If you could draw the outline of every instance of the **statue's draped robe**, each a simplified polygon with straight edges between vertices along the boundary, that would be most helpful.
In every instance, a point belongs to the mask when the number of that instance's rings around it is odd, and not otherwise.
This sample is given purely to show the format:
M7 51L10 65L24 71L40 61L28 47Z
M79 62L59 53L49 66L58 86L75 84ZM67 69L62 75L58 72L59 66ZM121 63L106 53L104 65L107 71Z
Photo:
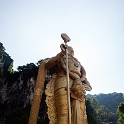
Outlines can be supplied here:
M46 95L46 101L48 108L48 117L50 120L50 124L68 124L68 115L67 92L66 88L67 86L66 76L53 75L53 77L49 83L48 83L45 91ZM81 101L73 98L71 96L71 110L72 120L72 124L87 124L87 119L85 103L85 95L84 95ZM70 86L71 88L73 84L73 80L71 79L70 79Z

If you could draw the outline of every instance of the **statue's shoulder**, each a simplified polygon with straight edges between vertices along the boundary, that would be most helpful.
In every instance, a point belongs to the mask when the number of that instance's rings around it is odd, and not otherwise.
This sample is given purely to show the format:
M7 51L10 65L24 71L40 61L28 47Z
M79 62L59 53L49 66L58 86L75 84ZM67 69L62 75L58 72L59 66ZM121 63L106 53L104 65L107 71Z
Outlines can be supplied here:
M74 60L78 62L79 62L77 58L73 57Z
M80 63L77 58L73 57L74 61L80 64Z

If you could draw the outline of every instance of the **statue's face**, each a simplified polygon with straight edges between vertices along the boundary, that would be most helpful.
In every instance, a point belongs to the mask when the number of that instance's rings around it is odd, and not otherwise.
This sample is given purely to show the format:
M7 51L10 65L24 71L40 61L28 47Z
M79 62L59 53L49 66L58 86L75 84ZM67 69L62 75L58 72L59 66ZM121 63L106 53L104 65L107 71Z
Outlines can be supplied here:
M74 52L72 47L68 47L68 52L69 56L74 56Z

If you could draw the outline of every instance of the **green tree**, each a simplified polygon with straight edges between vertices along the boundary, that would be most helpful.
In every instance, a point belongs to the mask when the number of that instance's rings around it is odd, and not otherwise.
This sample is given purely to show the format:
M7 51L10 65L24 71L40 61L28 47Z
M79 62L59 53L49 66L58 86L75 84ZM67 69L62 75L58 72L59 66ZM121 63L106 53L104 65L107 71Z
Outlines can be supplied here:
M116 114L112 112L108 111L110 110L104 106L99 104L99 101L95 98L90 98L91 105L94 110L94 113L91 114L94 115L98 124L115 124L117 120Z
M0 60L2 60L2 56L5 50L5 49L2 43L0 41Z
M13 66L13 59L10 58L12 57L8 56L10 55L5 52L3 56L3 61L2 59L3 67L3 75L6 75L9 71L9 73L13 73L13 68L12 70Z
M38 67L33 63L31 63L29 64L21 66L18 66L17 70L21 73L24 83L25 85L27 81L27 80L31 78L32 77L34 77L35 80L37 77L38 71Z
M0 75L5 76L6 76L8 72L11 73L13 72L13 68L12 70L13 66L13 59L10 58L12 57L8 56L10 55L6 53L5 50L5 49L2 43L0 41Z
M91 104L91 100L88 98L86 101L86 109L88 121L88 124L98 124L97 121L96 117L97 115L95 110Z
M0 75L2 75L3 70L3 66L2 59L3 61L3 56L5 49L2 43L0 41Z
M119 114L119 118L118 119L117 124L124 124L124 102L121 102L119 106L118 105L117 113Z
M97 111L100 107L100 105L97 99L93 98L91 100L92 107Z

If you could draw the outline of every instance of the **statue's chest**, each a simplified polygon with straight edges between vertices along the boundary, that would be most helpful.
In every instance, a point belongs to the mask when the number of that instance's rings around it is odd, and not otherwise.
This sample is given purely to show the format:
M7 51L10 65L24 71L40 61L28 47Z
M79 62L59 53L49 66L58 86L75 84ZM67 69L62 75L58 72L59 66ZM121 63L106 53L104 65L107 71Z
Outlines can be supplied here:
M69 57L68 60L68 66L72 68L72 67L75 68L80 68L80 64L76 59ZM66 58L63 58L65 65L66 63Z

